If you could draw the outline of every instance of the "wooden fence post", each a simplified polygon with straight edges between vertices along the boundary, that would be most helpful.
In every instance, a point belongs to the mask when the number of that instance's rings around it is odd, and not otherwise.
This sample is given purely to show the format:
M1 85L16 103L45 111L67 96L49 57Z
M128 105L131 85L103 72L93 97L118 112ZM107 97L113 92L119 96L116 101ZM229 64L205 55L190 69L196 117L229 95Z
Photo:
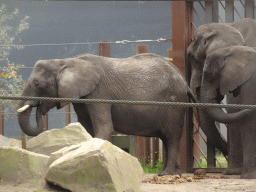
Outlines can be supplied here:
M145 163L149 163L150 161L150 138L149 138L138 136L137 139L137 158L142 160ZM149 52L149 49L147 45L137 45L136 48L136 54L147 53Z
M110 42L108 41L99 41L98 44L99 42L98 47L98 55L101 56L107 57L111 57L111 44L106 42Z
M45 131L49 129L48 122L48 114L47 114L43 116L44 130Z
M192 24L193 18L193 2L189 1L172 1L172 46L173 62L180 70L185 76L187 81L190 79L190 70L188 64L187 66L187 61L186 50L191 41L191 38L193 34L193 28ZM193 162L193 139L192 135L193 129L193 115L192 117L193 111L189 107L188 109L185 121L185 125L183 131L182 137L180 143L180 156L181 168L182 172L190 172L190 168L192 168Z
M22 145L22 149L26 149L26 141L25 140L26 136L24 132L22 131L21 130L21 135Z
M152 140L152 146L153 160L153 166L156 167L157 162L159 158L159 138L153 137Z
M107 42L111 42L109 41L99 41L98 44L98 55L101 56L107 57L111 57L111 44ZM111 135L108 140L110 143L112 140Z
M1 101L0 104L0 134L3 135L4 135L4 107ZM1 92L1 88L2 90L3 86L0 82L0 94Z
M67 125L71 123L71 119L70 108L70 103L68 103L65 107L65 124Z

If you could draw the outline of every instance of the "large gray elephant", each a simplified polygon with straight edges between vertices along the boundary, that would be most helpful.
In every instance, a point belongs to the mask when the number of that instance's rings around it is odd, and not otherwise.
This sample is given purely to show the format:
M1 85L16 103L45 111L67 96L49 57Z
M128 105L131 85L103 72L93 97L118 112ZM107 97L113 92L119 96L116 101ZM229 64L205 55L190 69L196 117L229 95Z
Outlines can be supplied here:
M142 54L123 59L117 59L84 54L74 58L50 60L41 60L36 63L22 96L45 97L70 98L121 100L151 101L176 102L188 102L188 96L193 97L187 83L178 69L163 57L153 54ZM166 152L166 162L162 169L158 174L163 175L181 174L179 152L179 143L182 133L184 121L185 108L179 107L155 106L130 105L94 104L72 103L79 121L93 137L104 139L108 139L114 130L121 133L149 137L159 137L163 142ZM24 133L31 136L36 136L44 130L42 118L49 110L55 107L61 108L67 104L65 103L40 101L30 101L26 100L19 103L18 121L21 128ZM36 112L37 128L31 127L29 120L33 106L37 108Z
M234 98L237 98L237 104L256 105L256 92L255 88L256 84L256 51L252 48L244 46L233 46L226 48L220 49L209 54L206 59L203 74L201 88L201 101L207 103L220 103L219 99L225 95L232 94ZM243 157L243 166L241 178L251 179L256 177L256 109L251 109L243 110L236 113L228 114L223 111L219 108L207 108L207 112L215 119L223 123L236 123L236 130L232 130L241 133Z
M188 48L188 57L191 65L192 71L192 75L190 84L191 86L192 92L196 94L198 101L201 101L201 97L200 92L201 87L203 70L205 66L205 60L208 55L213 52L222 48L239 45L256 46L256 22L252 19L247 18L235 23L223 24L206 24L199 27L196 31L194 40ZM224 173L227 174L241 174L243 165L243 156L241 135L239 127L240 126L237 122L233 121L233 123L228 124L228 167ZM205 109L201 109L202 113L200 113L203 129L207 136L211 141L216 139L212 136L211 132L216 129L214 121L206 112L205 114ZM233 93L227 93L227 103L231 104L232 103L236 104L240 102L240 97L236 95L236 91ZM227 113L234 113L239 111L238 109L234 109L230 108ZM219 97L217 102L220 102L223 97ZM218 148L223 152L223 149L221 149L216 145L214 145ZM237 114L238 116L243 117L243 115ZM240 112L246 114L248 112ZM224 150L224 154L227 152Z

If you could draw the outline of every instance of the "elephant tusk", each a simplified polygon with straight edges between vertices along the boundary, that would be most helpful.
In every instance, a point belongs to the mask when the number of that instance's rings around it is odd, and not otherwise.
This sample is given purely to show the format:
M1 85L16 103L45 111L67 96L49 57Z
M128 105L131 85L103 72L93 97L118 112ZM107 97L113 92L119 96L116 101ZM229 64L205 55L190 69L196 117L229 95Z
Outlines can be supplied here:
M22 107L17 110L17 112L22 112L29 108L30 106L31 105L26 105Z

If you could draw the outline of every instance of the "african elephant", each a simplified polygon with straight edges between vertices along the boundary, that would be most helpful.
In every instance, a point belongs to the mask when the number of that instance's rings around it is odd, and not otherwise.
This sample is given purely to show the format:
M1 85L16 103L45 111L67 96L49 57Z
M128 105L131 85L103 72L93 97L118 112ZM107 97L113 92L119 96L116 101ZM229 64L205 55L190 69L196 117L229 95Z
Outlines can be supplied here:
M188 48L188 56L189 60L192 70L192 75L190 84L193 93L196 94L198 101L201 101L200 92L202 80L202 74L204 67L205 58L212 52L219 49L231 46L241 45L252 46L256 46L256 23L253 19L245 18L240 21L235 23L221 24L206 24L199 27L196 31L194 39L190 46ZM235 122L228 125L228 160L228 167L223 174L242 174L243 159L243 155L241 142L241 135L238 130L239 130L238 124ZM205 109L201 109L202 113L200 113L202 126L203 130L211 141L216 140L212 136L212 130L216 130L214 120L205 113ZM227 93L227 103L239 103L239 97L234 97L232 93ZM240 110L230 108L226 110L230 113L234 113ZM227 152L223 148L219 148L217 143L215 146L219 149L225 154Z
M142 54L123 59L117 59L97 56L88 54L84 54L73 58L49 60L40 60L36 63L22 96L47 97L95 99L124 100L176 102L188 102L188 96L193 97L187 83L178 69L163 57L153 54ZM181 174L179 154L179 143L182 133L184 121L185 108L179 107L155 106L130 105L94 104L72 103L77 116L78 120L94 138L108 139L114 130L124 134L135 135L149 137L159 137L163 142L166 152L166 162L162 169L158 174L163 175ZM19 124L24 133L31 136L35 136L43 131L42 115L44 115L51 109L55 107L62 108L66 103L57 102L35 101L30 101L20 101L19 106L18 118ZM32 129L29 120L31 113L32 107L36 107L37 111L36 113L37 127ZM23 106L29 106L24 110Z
M195 32L195 36L193 40L189 46L187 50L189 62L192 71L190 84L192 92L194 93L199 103L201 101L200 94L202 75L204 63L206 57L209 53L218 49L235 45L244 45L245 43L241 33L229 25L212 23L213 24L206 24L199 27ZM201 107L199 115L200 115L201 127L207 137L207 141L213 145L221 151L224 155L228 155L227 143L221 136L218 129L215 124L215 121L207 116L207 113L205 113L205 109Z
M206 59L203 74L201 88L201 101L207 103L220 103L219 99L228 94L232 94L234 98L237 98L237 104L256 105L256 92L255 88L256 84L256 51L252 48L244 46L233 46L226 48L220 49L209 54ZM250 109L242 110L236 113L228 114L223 111L219 108L207 108L207 111L213 119L223 123L236 123L236 130L232 129L234 131L241 133L243 157L243 166L241 178L251 179L256 177L256 109Z

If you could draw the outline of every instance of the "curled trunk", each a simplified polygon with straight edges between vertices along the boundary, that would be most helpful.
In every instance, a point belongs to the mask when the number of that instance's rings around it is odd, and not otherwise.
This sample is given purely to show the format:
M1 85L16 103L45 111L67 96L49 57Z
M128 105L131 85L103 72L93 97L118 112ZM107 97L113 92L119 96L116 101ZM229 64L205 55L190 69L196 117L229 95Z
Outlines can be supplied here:
M242 120L247 116L255 112L256 110L254 109L245 109L235 113L228 113L224 112L221 108L206 108L206 111L212 119L221 123L227 124L234 123L238 122ZM201 101L204 103L214 103L219 104L223 98L223 97L220 93L219 88L215 89L208 85L209 86L202 84L201 93Z
M18 120L20 127L25 134L29 136L36 136L42 132L44 131L44 126L43 122L42 115L40 108L41 107L37 107L36 113L36 117L37 127L33 128L30 123L30 119L32 108L33 107L29 107L29 108L22 112L18 112Z

